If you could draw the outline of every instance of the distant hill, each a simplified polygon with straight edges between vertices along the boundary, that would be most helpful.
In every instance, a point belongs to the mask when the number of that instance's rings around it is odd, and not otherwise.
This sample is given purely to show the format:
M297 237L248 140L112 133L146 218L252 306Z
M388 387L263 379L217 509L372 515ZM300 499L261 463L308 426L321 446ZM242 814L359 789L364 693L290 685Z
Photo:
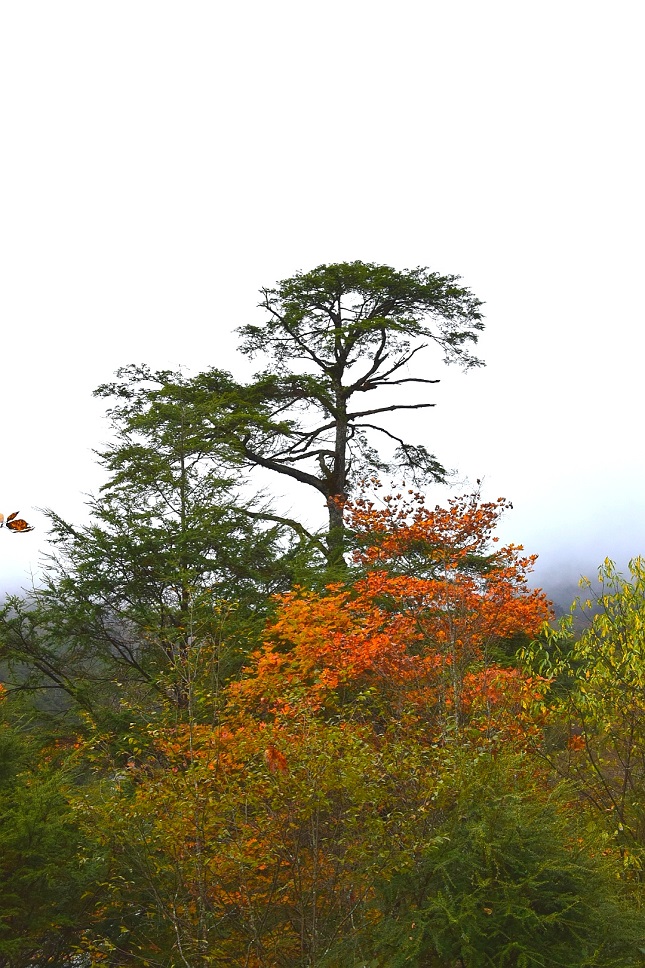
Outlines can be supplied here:
M587 599L592 598L600 593L600 586L597 581L592 581L591 589L581 588L579 584L579 576L545 575L541 583L539 579L531 583L542 588L553 605L556 620L569 614L573 602L578 598ZM579 609L574 615L574 627L578 632L588 625L588 617L594 613L587 611L583 614ZM581 573L591 578L596 575L597 568L593 566Z

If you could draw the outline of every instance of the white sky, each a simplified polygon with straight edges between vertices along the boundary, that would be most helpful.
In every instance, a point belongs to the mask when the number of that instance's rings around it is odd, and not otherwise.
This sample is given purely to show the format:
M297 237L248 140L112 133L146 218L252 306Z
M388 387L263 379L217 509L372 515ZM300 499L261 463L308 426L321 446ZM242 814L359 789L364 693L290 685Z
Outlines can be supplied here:
M101 483L92 452L108 434L92 389L130 361L195 371L214 365L248 373L235 353L235 326L260 319L257 289L325 262L357 259L456 274L485 302L487 330L479 345L487 368L467 375L432 364L427 375L443 377L432 393L437 405L413 436L465 477L485 479L484 495L514 500L503 535L542 555L540 576L593 570L605 554L622 559L645 551L645 463L642 426L643 307L639 296L643 267L643 6L639 2L430 0L247 3L37 0L0 4L0 304L4 344L0 385L3 420L0 511L18 511L38 528L28 536L0 532L0 588L27 581L46 540L43 506L78 522L84 515L83 496Z

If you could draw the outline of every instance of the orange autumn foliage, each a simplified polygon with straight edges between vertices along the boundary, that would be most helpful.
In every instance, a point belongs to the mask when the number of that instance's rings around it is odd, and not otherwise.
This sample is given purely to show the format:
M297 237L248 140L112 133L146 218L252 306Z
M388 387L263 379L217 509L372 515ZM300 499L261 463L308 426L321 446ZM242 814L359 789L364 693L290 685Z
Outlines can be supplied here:
M431 724L440 730L469 723L490 731L491 721L512 731L540 684L525 682L516 670L494 666L489 654L494 646L519 634L534 636L550 612L543 592L529 588L527 580L536 556L522 556L522 547L511 545L494 550L493 531L508 502L481 502L477 494L453 499L447 508L426 509L420 494L407 498L387 496L380 507L363 499L345 506L347 526L355 536L354 570L345 582L328 586L323 594L298 588L280 597L278 613L268 628L264 646L254 656L249 676L231 690L236 697L265 716L291 716L301 710L358 716L366 694L371 697L370 715L377 706L382 716L411 718Z
M286 756L272 743L267 746L265 753L265 760L269 769L272 773L281 772L287 772L288 766Z

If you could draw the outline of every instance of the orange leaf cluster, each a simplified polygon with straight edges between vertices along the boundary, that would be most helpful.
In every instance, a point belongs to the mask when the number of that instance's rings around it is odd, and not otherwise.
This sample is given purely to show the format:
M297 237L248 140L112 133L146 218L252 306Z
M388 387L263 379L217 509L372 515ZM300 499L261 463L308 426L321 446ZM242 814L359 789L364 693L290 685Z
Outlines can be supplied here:
M271 742L267 747L265 753L265 760L269 768L272 773L280 772L284 773L287 772L288 768L286 756Z
M357 700L369 692L384 715L399 716L412 709L426 722L460 724L473 717L500 716L512 730L514 716L502 716L501 707L518 708L523 692L520 674L492 666L487 653L495 644L519 634L535 635L550 612L544 593L528 587L527 578L536 557L521 555L522 548L511 545L491 552L494 527L507 505L503 499L481 504L476 494L452 500L447 508L426 509L417 493L409 500L387 496L379 509L367 500L346 505L347 522L356 539L355 570L346 582L328 586L323 593L297 589L280 597L277 615L267 630L265 645L255 654L249 676L232 689L237 699L267 715L277 717L292 716L304 708L315 712L357 715Z

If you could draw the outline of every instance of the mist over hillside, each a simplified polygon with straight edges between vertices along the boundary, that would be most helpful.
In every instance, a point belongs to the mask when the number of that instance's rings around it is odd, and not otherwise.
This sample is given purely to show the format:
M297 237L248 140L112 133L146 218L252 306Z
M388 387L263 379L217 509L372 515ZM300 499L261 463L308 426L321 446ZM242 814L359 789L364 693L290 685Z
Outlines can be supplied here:
M602 592L602 587L598 580L599 567L604 559L599 558L586 561L563 561L542 565L538 561L530 586L542 588L553 605L554 614L556 619L569 614L573 604L578 598L582 602L589 600L594 601ZM574 613L574 627L579 631L587 625L595 610L582 610L578 608ZM629 577L629 558L607 556L615 562L620 573ZM585 583L583 579L589 580L590 586Z
M532 582L532 584L543 589L553 606L555 618L558 619L565 615L569 614L573 602L581 596L587 597L584 589L580 589L579 576L554 575L541 582ZM592 587L592 591L598 591L598 586L596 582ZM593 572L588 568L588 574Z

